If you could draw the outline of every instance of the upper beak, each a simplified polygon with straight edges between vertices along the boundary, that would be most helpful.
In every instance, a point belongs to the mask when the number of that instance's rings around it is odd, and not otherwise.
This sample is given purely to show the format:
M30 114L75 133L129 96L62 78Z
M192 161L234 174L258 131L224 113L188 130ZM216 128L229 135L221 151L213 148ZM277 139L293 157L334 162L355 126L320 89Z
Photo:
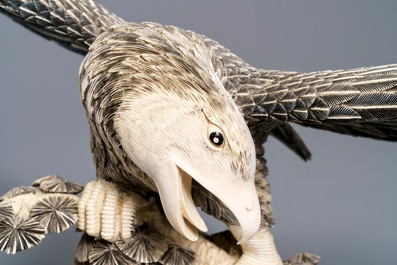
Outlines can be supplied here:
M198 237L198 229L202 231L207 231L207 227L198 213L191 196L191 188L192 178L214 195L233 213L239 223L242 232L241 237L238 241L239 244L244 243L255 235L259 228L261 217L259 202L253 178L252 180L244 181L234 176L230 169L218 174L196 166L192 163L181 153L173 153L173 159L170 160L178 162L168 165L168 173L166 177L157 179L156 183L160 196L161 201L167 218L173 227L181 234L190 240L195 241Z

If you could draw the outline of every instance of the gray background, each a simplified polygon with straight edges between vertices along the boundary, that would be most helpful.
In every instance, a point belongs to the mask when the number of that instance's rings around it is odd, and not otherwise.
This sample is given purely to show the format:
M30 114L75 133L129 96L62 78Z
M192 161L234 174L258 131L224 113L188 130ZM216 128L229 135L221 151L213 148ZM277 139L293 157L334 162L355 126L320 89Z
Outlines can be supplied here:
M297 252L310 252L322 255L322 265L381 264L397 264L397 205L397 148L397 144L338 135L296 126L313 153L312 161L305 163L273 138L266 145L277 226L273 230L280 254L285 259ZM397 63L397 1L260 1L106 1L104 5L130 22L151 21L175 25L201 33L217 40L253 65L261 68L303 71L324 70ZM89 147L88 126L79 99L78 67L83 58L29 32L4 15L0 16L0 195L15 186L27 185L37 178L50 174L59 174L63 177L83 184L95 178ZM0 253L0 264L71 264L75 247L80 236L72 230L62 234L47 236L40 246L14 256ZM219 224L214 224L212 231L219 229Z

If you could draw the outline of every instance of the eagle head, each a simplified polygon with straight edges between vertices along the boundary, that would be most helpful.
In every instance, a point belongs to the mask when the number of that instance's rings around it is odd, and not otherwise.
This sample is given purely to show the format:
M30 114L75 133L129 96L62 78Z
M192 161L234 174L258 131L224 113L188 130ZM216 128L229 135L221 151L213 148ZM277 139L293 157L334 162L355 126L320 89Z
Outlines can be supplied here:
M257 231L260 224L260 208L254 181L256 161L253 139L241 113L214 70L204 45L200 37L174 27L167 27L148 23L146 24L126 24L113 27L110 31L100 35L90 48L89 53L82 65L81 72L83 102L93 130L98 132L97 137L105 138L113 148L116 157L127 157L132 164L139 167L154 183L154 190L158 192L166 217L176 230L190 240L197 240L198 230L207 231L206 225L198 213L191 191L193 179L222 202L233 214L241 227L242 235L238 242L248 241ZM129 163L119 163L127 167Z

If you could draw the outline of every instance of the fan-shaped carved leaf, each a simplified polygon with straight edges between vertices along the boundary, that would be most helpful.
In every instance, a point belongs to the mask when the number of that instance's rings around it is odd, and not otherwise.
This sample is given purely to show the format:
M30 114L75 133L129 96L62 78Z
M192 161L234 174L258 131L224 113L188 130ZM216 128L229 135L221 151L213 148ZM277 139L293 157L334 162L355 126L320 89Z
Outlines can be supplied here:
M41 199L32 207L31 212L31 217L35 220L42 224L45 229L46 233L54 232L58 233L67 229L76 224L77 220L77 209L78 197L74 195L58 194L49 194Z
M31 219L25 220L17 216L10 217L6 217L0 221L0 250L8 253L9 254L14 254L17 252L28 249L34 246L39 244L44 237L44 229L41 224L36 221Z

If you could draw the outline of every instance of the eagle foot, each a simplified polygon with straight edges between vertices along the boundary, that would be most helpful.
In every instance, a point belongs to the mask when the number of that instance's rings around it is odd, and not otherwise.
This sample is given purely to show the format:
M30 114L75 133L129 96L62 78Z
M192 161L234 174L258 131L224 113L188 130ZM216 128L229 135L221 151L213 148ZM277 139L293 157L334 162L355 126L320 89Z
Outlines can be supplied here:
M110 242L118 240L126 240L131 238L131 234L134 230L134 226L138 225L139 221L135 219L136 213L140 208L145 206L148 202L136 193L128 193L122 192L117 188L115 184L100 179L88 183L85 187L78 205L78 228L94 238L101 238Z

